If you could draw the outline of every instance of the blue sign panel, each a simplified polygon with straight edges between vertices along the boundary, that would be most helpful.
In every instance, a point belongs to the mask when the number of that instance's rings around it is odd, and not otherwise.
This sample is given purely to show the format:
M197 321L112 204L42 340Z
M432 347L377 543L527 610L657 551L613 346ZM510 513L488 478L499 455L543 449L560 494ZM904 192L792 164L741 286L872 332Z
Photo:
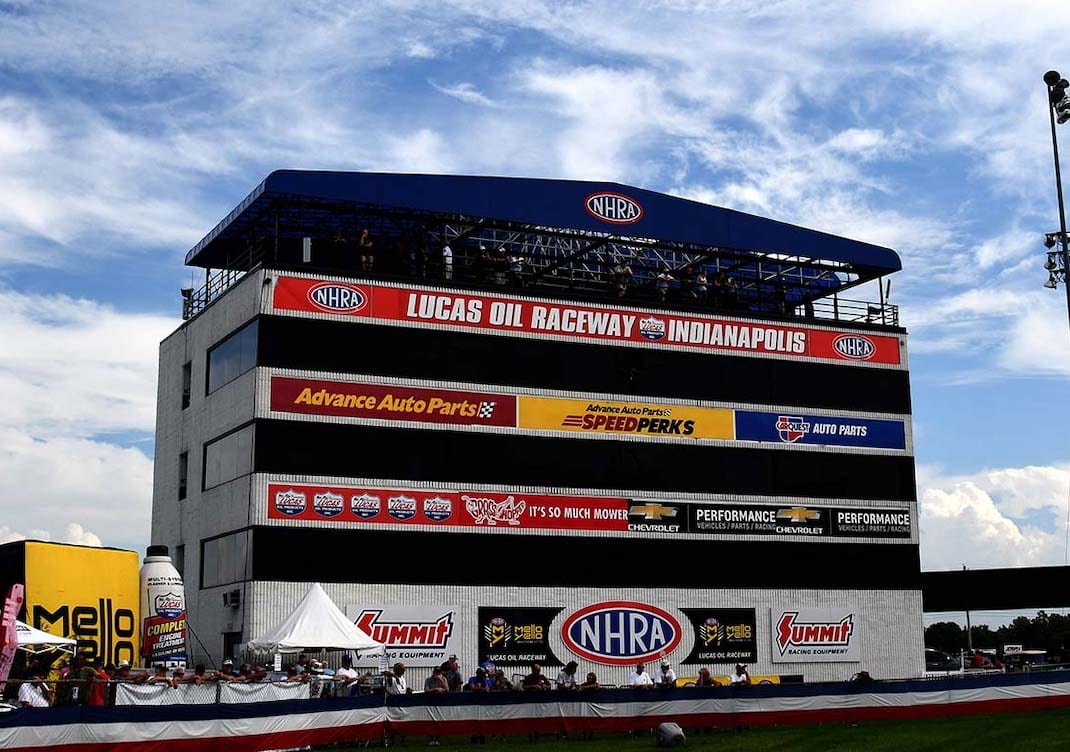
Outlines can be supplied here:
M764 412L735 410L736 438L740 440L834 446L904 450L906 446L905 422L900 420L885 420L862 418L821 416L787 412Z

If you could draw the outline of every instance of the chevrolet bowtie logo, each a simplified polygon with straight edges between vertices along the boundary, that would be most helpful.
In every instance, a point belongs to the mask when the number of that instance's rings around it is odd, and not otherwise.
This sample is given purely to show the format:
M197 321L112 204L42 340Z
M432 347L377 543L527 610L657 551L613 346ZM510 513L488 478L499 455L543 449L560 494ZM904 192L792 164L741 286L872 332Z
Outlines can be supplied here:
M629 515L639 516L640 515L649 520L660 520L664 518L675 518L677 514L677 508L664 506L654 502L641 505L630 506Z
M820 511L812 510L801 507L792 507L794 508L780 509L777 513L777 518L790 520L793 523L804 523L808 521L820 519Z

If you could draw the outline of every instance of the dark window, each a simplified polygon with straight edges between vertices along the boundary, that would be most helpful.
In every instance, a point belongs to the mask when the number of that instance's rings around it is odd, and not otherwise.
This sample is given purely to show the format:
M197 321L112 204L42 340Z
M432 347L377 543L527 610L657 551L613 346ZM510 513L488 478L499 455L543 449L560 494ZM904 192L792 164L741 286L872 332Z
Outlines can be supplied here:
M243 476L249 474L252 470L253 426L250 424L229 433L206 444L204 448L204 464L202 489L206 490Z
M183 500L187 497L188 485L188 452L184 452L179 455L178 499Z
M915 500L914 459L910 456L719 447L691 444L563 438L266 420L257 422L256 471L283 474L401 478L416 482L453 482L610 489L635 489L816 498Z
M258 321L254 320L229 336L208 351L207 384L207 393L211 393L256 366L257 356Z
M223 658L237 659L238 647L243 641L243 632L239 631L236 632L225 632L221 633L223 644L223 650L222 654Z
M248 579L249 544L249 530L242 530L237 532L206 540L201 541L201 589L230 584Z
M180 544L176 546L173 561L175 567L181 577L185 578L185 573L184 569L185 565L185 544Z
M398 556L386 567L378 568L376 582L457 585L558 586L565 581L573 586L627 588L665 586L669 567L673 587L702 588L746 588L901 589L919 589L921 578L918 545L900 544L675 540L671 538L639 539L591 537L582 539L583 557L601 566L576 566L575 560L553 555L553 551L575 548L581 538L509 534L498 538L512 562L538 562L538 566L489 566L483 557L447 556L438 558L432 568L420 556ZM377 550L422 551L430 547L454 551L485 550L494 534L428 533L413 531L332 530L309 528L257 527L254 531L252 579L294 582L354 582L360 579L353 568L353 551ZM635 560L639 549L642 561L659 563L655 566L623 566L610 564ZM315 556L279 556L279 552L315 551ZM691 565L701 561L714 562L715 577L709 567Z
M182 368L182 388L181 409L186 409L190 406L191 398L192 373L191 362L186 362Z
M910 413L909 372L901 370L765 358L682 352L636 347L621 347L397 327L321 321L290 317L262 317L259 364L275 367L420 378L499 385L758 404L818 407L857 411Z

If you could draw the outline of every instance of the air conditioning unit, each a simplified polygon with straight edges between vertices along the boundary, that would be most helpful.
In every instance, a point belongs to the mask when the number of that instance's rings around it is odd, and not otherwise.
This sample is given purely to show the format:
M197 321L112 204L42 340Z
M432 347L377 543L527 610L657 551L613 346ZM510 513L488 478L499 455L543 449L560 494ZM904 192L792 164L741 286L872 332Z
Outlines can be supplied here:
M228 592L224 592L222 597L224 607L239 608L241 604L241 593L240 589L233 589Z

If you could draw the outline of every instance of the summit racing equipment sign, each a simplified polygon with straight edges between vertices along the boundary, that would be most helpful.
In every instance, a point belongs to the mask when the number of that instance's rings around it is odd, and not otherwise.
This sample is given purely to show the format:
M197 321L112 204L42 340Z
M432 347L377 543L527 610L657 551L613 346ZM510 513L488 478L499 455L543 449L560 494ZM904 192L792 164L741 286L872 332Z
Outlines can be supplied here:
M835 417L783 412L763 412L743 410L735 410L735 432L737 440L815 445L904 450L906 446L906 429L904 421L846 417Z
M345 609L346 616L376 641L384 643L388 660L391 664L399 660L410 666L438 666L451 655L458 653L456 608L451 606L404 606L390 605L362 606L348 605ZM356 662L363 666L379 666L379 656L369 656Z
M696 407L662 404L577 400L520 396L518 426L529 429L545 429L571 431L593 434L602 433L630 434L648 438L681 437L712 439L733 439L733 413L730 409Z
M270 404L272 411L357 418L368 418L459 425L480 425L516 427L516 396L441 389L272 376L271 380Z
M898 336L867 333L863 336L852 332L657 311L640 311L621 307L563 303L527 298L437 291L426 288L336 281L278 274L273 281L272 310L294 312L316 316L369 319L374 323L407 323L421 326L516 335L521 334L557 339L645 345L670 349L687 348L738 354L771 354L791 358L812 358L851 364L904 365Z
M860 629L856 612L842 609L799 609L790 611L773 609L771 613L772 637L772 662L859 662L861 658L861 642Z

